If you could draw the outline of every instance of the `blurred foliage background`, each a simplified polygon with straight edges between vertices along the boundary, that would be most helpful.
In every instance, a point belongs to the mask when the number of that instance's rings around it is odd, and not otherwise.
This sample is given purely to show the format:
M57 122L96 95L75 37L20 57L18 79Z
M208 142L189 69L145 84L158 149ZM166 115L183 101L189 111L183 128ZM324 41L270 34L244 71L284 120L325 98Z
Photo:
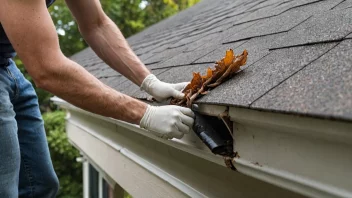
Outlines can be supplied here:
M79 151L74 148L68 141L65 131L65 112L50 102L51 94L43 90L36 88L39 100L41 110L45 124L46 132L51 155L55 169L60 181L60 190L58 196L60 198L77 198L82 197L82 168L80 163L76 162L76 157L79 157ZM126 38L161 20L193 5L201 0L100 0L103 8L107 14L118 26ZM61 48L63 52L66 56L70 56L79 51L87 47L87 45L79 33L78 28L67 7L64 0L57 0L49 9L50 13L58 34ZM34 84L31 78L26 71L20 59L16 56L15 62L25 76Z

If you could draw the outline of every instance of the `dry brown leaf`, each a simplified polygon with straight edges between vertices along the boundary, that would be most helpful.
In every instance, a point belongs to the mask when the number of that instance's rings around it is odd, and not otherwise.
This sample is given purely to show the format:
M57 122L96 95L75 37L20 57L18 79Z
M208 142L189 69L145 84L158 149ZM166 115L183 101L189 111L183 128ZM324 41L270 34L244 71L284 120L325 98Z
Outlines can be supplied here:
M224 58L223 59L224 61L224 65L227 66L231 64L235 58L235 57L234 53L232 49L230 49L226 51L226 54Z
M209 79L213 76L213 70L209 67L207 70L206 74L207 75L203 76L202 77L203 82L204 82Z
M191 86L191 90L194 92L198 91L198 89L200 89L202 85L202 78L199 72L197 73L193 73L193 78L190 84Z
M172 99L170 103L174 105L184 106L191 107L194 100L203 95L207 94L210 90L210 88L214 88L231 77L240 70L240 67L246 64L248 53L245 49L242 54L238 56L235 55L232 49L226 51L225 56L220 60L216 62L214 69L208 68L205 75L203 76L199 73L193 73L193 77L190 83L184 88L183 93L185 94L185 98L181 99Z

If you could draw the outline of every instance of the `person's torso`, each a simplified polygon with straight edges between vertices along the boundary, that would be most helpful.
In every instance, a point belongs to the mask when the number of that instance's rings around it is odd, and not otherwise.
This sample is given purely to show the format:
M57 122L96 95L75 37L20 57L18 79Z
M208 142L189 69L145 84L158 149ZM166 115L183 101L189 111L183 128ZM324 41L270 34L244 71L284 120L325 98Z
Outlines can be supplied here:
M10 42L0 22L0 56L8 58L12 57L15 52L15 51ZM46 0L47 7L48 7L53 4L55 0Z

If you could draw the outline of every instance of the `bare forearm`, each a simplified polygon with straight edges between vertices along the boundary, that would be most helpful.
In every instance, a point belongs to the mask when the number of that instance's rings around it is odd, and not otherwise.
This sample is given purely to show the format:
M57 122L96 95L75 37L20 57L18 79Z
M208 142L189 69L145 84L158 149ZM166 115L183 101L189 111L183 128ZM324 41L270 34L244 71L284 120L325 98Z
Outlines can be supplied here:
M126 121L138 125L146 109L146 104L116 91L102 83L76 63L65 58L63 60L58 61L56 69L47 73L46 77L40 81L39 85L43 88L65 100L81 108L94 113Z
M140 86L144 79L150 72L133 52L122 34L115 24L111 20L107 18L104 23L90 31L82 31L82 35L99 57L111 67L129 79L137 85Z
M39 0L24 1L20 0L0 0L0 21L5 30L7 35L30 75L38 86L60 97L77 106L89 111L102 115L111 117L133 123L138 124L146 111L147 105L139 101L115 91L102 83L77 64L64 57L60 49L56 30L45 5L45 1ZM82 0L80 5L86 5L87 0ZM87 1L91 4L100 2L99 1Z

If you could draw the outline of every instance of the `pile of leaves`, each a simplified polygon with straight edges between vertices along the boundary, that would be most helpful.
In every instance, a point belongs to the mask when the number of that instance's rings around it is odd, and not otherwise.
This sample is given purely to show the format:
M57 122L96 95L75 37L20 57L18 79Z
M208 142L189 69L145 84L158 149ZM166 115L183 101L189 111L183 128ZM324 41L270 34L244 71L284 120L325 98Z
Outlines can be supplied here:
M237 56L234 53L232 49L226 51L225 57L215 63L215 69L208 68L205 75L203 76L198 72L193 74L193 78L189 84L184 88L183 92L186 96L182 99L172 99L170 103L173 105L185 106L190 108L194 100L208 93L210 89L214 88L231 77L240 70L240 67L246 64L248 53L245 49L242 54Z

